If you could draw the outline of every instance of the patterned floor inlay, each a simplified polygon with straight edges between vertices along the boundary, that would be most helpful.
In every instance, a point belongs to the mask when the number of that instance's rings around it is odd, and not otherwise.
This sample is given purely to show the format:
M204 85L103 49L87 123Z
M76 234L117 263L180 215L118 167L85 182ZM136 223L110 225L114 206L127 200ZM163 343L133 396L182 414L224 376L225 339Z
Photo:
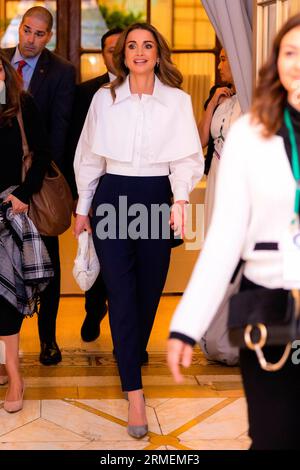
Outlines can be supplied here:
M162 297L148 349L150 363L142 368L149 434L138 442L127 434L128 403L122 393L116 363L112 354L112 340L107 316L101 324L101 335L95 342L85 343L81 340L80 331L84 315L84 298L61 298L57 327L57 340L62 350L63 360L56 366L46 367L39 363L39 344L36 318L23 322L21 338L21 367L26 386L23 411L10 415L2 408L7 386L0 387L0 450L125 450L188 450L247 449L250 443L247 433L247 413L239 369L207 361L200 350L196 348L191 367L184 370L185 379L182 385L175 385L166 363L166 340L170 320L180 297Z
M0 404L0 450L151 450L191 450L248 449L250 442L247 433L247 413L239 369L208 362L199 351L195 355L192 366L186 372L184 383L180 385L175 385L167 367L165 354L161 352L150 353L150 363L143 368L144 384L149 434L139 442L129 436L126 429L127 425L128 405L121 391L116 365L111 353L97 353L90 351L69 349L64 351L62 363L54 367L46 367L39 364L38 354L28 353L22 356L21 365L26 385L24 405L22 412L11 415L5 412L2 401ZM0 388L0 401L5 398L6 385Z
M227 398L223 399L151 399L146 399L147 418L149 425L149 434L139 441L134 440L126 432L127 422L128 403L125 399L95 400L73 400L69 399L61 400L25 401L23 410L15 415L8 415L2 408L0 412L0 450L11 449L82 449L87 450L140 449L146 450L171 449L181 450L200 449L248 449L250 442L246 435L247 427L245 404L244 399Z
M120 387L120 382L115 361L112 354L107 352L99 353L82 349L68 349L63 351L63 361L56 366L44 366L39 363L38 354L30 353L23 354L21 358L21 367L25 380L26 387L25 398L29 400L62 399L66 398L73 399L115 399L123 397ZM150 398L197 398L222 397L239 398L243 396L243 390L238 367L228 367L215 363L209 363L198 349L195 353L191 367L184 371L185 379L183 384L175 386L166 363L166 357L164 352L154 352L150 354L149 364L145 365L142 370L145 393ZM5 387L0 387L0 399L4 399L5 393Z
M21 356L21 363L22 367L25 372L32 367L31 374L38 376L46 376L55 368L55 376L63 375L65 372L73 370L73 374L68 375L82 375L81 371L76 368L87 367L88 375L112 375L117 374L117 369L116 362L111 352L104 352L101 353L82 349L71 349L62 349L62 353L63 361L54 367L42 366L39 361L39 355L35 353L26 353ZM224 366L218 363L207 361L202 353L197 349L194 354L192 364L189 370L189 375L233 375L239 374L239 368ZM166 362L166 354L163 352L154 352L149 354L149 364L143 366L143 375L168 375L169 371Z

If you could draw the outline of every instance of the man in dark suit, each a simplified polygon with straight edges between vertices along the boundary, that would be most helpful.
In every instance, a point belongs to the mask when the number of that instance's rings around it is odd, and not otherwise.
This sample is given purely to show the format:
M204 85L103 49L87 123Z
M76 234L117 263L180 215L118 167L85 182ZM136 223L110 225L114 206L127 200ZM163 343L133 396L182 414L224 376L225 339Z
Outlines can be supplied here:
M31 93L42 116L49 134L51 146L52 158L64 173L65 167L65 155L67 134L71 116L75 89L76 70L71 63L49 51L46 47L52 36L53 19L51 13L44 7L32 7L24 14L19 29L19 43L16 48L6 49L7 54L13 66L23 78L24 88ZM45 365L56 364L61 361L61 353L56 342L56 320L60 295L60 267L58 237L42 237L50 256L53 266L55 275L53 280L41 295L38 322L39 334L41 345L40 362Z
M115 70L113 60L113 53L117 42L122 32L122 28L114 28L105 33L101 39L101 46L103 59L107 69L107 73L77 85L72 116L73 116L70 128L70 132L68 150L69 172L69 179L74 199L77 199L77 193L73 169L73 162L77 144L84 124L87 113L93 97L100 87L115 78ZM81 328L81 336L84 341L88 342L96 340L100 334L100 323L107 311L107 307L106 303L107 297L105 286L102 277L101 272L93 286L85 294L85 304L86 316Z

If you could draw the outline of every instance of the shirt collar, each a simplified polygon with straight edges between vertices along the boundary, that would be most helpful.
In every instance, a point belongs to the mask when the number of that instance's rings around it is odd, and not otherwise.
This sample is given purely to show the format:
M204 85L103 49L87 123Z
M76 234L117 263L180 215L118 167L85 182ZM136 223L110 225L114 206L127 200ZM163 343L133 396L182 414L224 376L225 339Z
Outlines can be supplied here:
M166 86L160 81L156 75L155 76L155 80L153 94L148 96L159 101L162 105L167 105L166 92ZM129 79L129 75L128 75L125 80L116 90L116 98L114 102L116 104L122 101L131 97L132 95L130 90Z
M162 83L156 75L155 76L155 81L153 94L152 96L156 99L162 104L166 106L167 106L168 102L167 95L166 90L167 92L168 87Z
M112 73L108 71L109 78L110 82L114 81L117 77Z
M17 45L15 53L12 60L13 64L16 64L22 60L25 60L28 65L32 68L34 69L36 65L41 54L41 53L36 56L31 58L27 58L23 57Z

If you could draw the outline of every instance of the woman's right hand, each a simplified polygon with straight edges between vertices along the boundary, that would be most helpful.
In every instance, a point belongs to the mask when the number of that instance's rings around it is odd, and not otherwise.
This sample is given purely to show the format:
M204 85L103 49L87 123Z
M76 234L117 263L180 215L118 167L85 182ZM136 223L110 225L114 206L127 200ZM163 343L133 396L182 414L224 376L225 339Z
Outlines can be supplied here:
M89 216L77 214L75 220L74 228L73 233L74 234L77 239L81 233L85 230L89 233L92 233Z
M232 96L234 92L232 88L226 87L220 87L215 90L214 94L210 100L207 107L205 111L202 115L200 122L198 124L198 129L202 147L204 148L208 145L210 137L210 129L212 120L216 107L220 104L226 99Z
M12 210L13 214L17 214L26 213L28 212L29 206L26 204L22 202L22 201L12 194L9 194L6 198L3 203L6 204L10 202L12 206Z
M193 347L190 345L178 339L173 338L168 340L167 353L167 360L169 368L171 372L176 383L182 383L184 379L180 371L180 365L186 368L190 366L192 361L193 351Z
M217 107L219 103L220 104L222 96L227 98L232 96L233 95L233 91L231 88L227 87L219 87L221 88L217 88L211 100L211 102L213 102L214 107Z

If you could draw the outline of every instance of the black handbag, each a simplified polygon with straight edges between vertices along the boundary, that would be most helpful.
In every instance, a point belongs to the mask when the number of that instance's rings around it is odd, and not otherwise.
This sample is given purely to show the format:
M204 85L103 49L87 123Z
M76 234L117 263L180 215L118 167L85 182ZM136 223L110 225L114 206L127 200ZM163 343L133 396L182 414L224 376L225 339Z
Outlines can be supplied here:
M256 352L260 364L263 369L269 371L275 371L280 369L285 363L291 351L291 343L295 340L300 338L299 305L299 291L290 291L282 289L275 289L260 288L253 290L247 290L239 292L231 297L229 305L228 326L230 342L235 346L242 348L248 348ZM268 363L265 358L262 349L266 345L286 345L281 359L275 364Z

